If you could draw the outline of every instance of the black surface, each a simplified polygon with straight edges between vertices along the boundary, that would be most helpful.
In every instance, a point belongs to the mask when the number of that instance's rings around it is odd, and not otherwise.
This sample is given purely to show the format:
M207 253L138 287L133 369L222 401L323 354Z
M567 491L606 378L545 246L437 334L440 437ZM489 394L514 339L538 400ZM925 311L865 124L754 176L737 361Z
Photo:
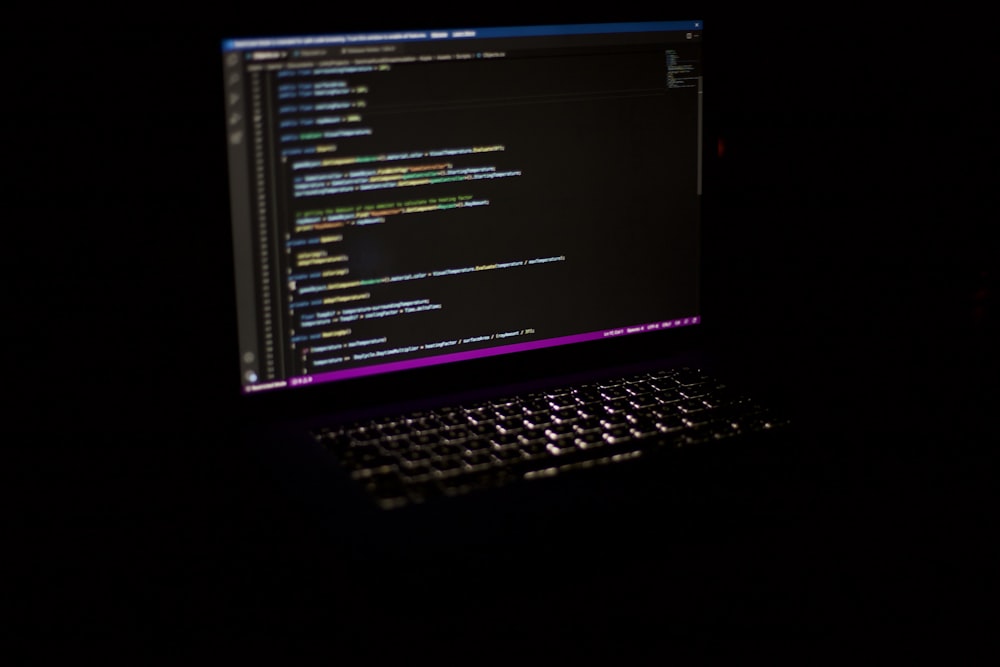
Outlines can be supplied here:
M372 553L370 543L347 538L321 506L307 506L225 430L234 413L230 360L216 348L231 338L231 266L217 260L228 241L224 145L212 139L222 121L216 36L223 21L134 21L127 31L69 21L25 26L12 48L22 49L3 116L11 130L4 140L18 169L5 200L9 263L8 365L16 372L4 448L6 545L16 564L7 569L11 619L37 650L125 645L167 656L198 636L239 650L306 640L335 654L346 647L381 665L411 649L477 663L546 656L631 661L671 650L677 644L786 647L791 639L848 652L866 638L894 652L917 654L938 638L958 652L984 638L992 620L977 609L994 591L994 526L997 246L989 231L996 218L996 56L982 27L903 17L896 28L869 14L865 25L783 18L770 53L748 59L764 19L711 17L714 77L706 102L725 149L715 169L707 229L709 290L734 285L719 316L739 334L721 352L791 407L801 428L792 446L758 458L716 459L688 469L654 492L641 519L602 506L495 521L495 532L414 541ZM67 60L37 49L57 35L71 37L78 56Z

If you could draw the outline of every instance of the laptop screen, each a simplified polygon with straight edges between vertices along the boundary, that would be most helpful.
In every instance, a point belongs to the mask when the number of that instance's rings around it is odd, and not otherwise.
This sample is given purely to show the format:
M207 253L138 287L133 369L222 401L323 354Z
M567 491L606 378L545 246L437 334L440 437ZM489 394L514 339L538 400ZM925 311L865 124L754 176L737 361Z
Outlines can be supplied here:
M231 38L222 43L241 381L245 394L308 385L684 327L699 323L699 222L702 161L702 21L554 25Z

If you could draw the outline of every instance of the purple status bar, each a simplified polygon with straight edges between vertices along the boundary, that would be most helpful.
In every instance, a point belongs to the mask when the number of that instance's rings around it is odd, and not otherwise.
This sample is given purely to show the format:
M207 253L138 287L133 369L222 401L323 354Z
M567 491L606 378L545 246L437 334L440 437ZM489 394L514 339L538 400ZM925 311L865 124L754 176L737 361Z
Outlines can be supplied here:
M256 393L261 391L352 379L372 375L487 357L622 336L700 324L700 316L691 316L682 318L579 334L492 347L420 358L294 377L284 380L270 381L244 386L243 393Z

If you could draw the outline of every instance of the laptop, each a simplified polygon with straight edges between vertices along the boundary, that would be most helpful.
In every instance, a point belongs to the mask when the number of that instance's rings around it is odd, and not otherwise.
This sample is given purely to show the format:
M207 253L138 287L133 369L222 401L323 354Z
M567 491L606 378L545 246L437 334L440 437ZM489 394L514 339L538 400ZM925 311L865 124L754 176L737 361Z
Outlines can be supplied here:
M663 488L664 473L690 480L700 457L714 457L780 430L787 420L713 368L704 346L712 308L705 300L703 219L705 180L714 147L706 122L702 20L451 27L365 32L231 36L221 47L235 281L238 370L233 371L245 432L277 476L324 513L361 518L361 524L433 513L483 513L486 506L538 516L539 508L607 507L613 499L641 505Z

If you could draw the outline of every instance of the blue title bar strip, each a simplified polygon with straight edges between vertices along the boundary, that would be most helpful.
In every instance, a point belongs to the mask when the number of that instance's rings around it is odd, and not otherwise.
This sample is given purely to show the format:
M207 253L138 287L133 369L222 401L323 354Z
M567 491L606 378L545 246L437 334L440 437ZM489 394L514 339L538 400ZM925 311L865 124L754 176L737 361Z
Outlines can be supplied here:
M610 33L690 31L702 29L703 20L686 21L607 23L523 26L482 28L394 31L287 37L268 37L223 39L222 51L235 51L286 48L301 48L387 42L409 42L516 37L534 37L564 35Z

